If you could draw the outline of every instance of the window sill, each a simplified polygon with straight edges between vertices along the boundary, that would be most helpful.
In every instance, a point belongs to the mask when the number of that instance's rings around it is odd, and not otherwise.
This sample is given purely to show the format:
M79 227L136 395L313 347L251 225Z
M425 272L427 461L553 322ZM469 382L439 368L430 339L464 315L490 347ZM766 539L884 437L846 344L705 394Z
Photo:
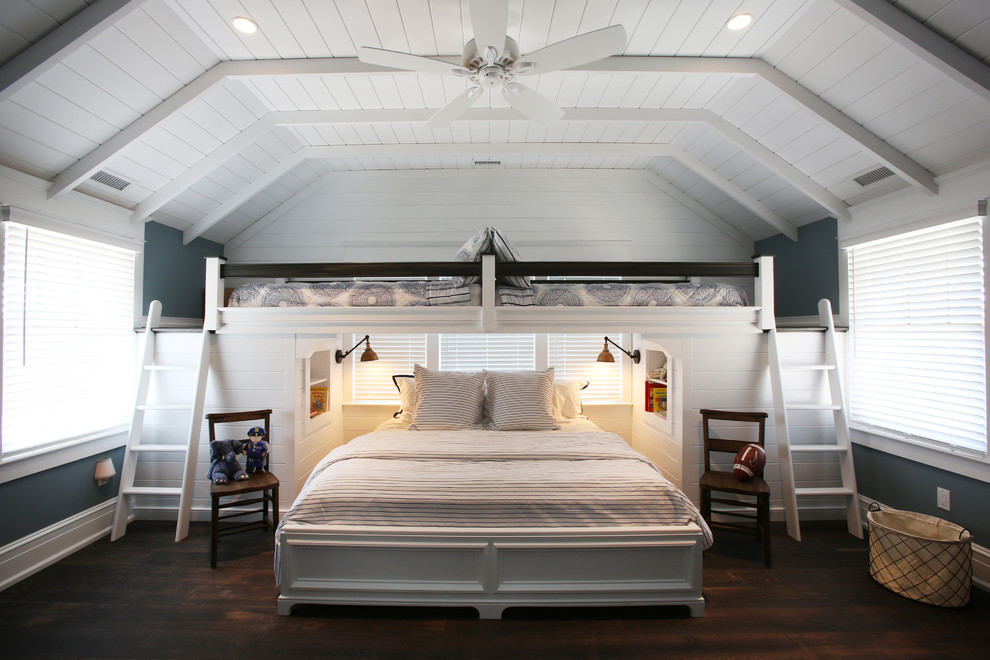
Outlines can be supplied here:
M110 451L127 444L127 431L123 427L103 434L40 450L36 452L8 458L0 459L0 483L9 482L101 453Z
M875 430L850 424L851 438L853 443L919 463L981 481L990 483L990 463L986 457L956 453L947 448L925 445L886 435L882 435Z

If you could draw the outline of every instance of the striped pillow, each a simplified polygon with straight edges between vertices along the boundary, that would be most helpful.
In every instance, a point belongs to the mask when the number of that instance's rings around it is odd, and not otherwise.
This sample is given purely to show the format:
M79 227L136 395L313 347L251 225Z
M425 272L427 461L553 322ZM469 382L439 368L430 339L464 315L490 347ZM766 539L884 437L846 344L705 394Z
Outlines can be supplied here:
M472 373L436 371L427 369L417 364L414 369L416 403L410 430L452 430L468 428L480 424L484 399L484 373Z
M552 406L553 400L554 370L552 367L544 371L496 372L486 370L487 398L493 427L497 430L556 430L560 428L553 414Z

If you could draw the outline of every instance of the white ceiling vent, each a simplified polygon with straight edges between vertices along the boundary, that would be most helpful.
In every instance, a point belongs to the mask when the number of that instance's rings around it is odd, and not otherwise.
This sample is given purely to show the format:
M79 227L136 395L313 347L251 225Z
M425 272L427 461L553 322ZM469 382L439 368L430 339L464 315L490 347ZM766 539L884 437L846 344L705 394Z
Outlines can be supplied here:
M474 160L472 165L476 168L499 168L502 166L502 162L499 160Z
M853 180L861 186L866 187L873 184L888 178L894 176L894 172L885 166L870 171L856 177Z
M129 186L131 182L128 181L103 170L100 170L91 176L90 179L113 188L119 191Z

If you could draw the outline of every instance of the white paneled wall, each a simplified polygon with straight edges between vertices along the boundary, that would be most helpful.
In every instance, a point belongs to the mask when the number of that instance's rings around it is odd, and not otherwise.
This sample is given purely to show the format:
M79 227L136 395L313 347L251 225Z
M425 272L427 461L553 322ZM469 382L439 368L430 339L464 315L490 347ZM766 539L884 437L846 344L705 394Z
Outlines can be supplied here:
M233 262L452 260L459 247L480 227L495 226L516 246L524 260L734 260L750 258L753 246L739 243L654 186L655 175L643 171L521 170L480 169L463 171L433 170L330 173L304 201L261 228L245 231L226 246L225 253Z

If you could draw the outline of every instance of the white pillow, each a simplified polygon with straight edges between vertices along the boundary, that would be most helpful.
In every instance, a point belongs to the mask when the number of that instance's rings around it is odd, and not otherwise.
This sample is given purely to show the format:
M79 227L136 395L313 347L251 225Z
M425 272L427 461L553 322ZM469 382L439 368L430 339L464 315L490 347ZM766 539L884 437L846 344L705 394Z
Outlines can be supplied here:
M554 371L552 367L542 372L532 371L504 372L486 371L487 397L492 424L496 430L556 430L560 428L552 412Z
M392 376L393 381L400 394L400 408L399 413L410 415L415 411L415 398L416 394L415 379L413 375L403 374L397 374Z
M586 388L590 383L586 380L576 380L572 381L557 381L554 386L553 411L554 417L558 419L566 419L579 417L583 412L583 405L580 395L580 391Z
M417 364L414 368L415 388L415 409L410 427L411 430L452 430L468 428L479 424L481 420L484 396L484 375L480 373L450 372L429 370Z

